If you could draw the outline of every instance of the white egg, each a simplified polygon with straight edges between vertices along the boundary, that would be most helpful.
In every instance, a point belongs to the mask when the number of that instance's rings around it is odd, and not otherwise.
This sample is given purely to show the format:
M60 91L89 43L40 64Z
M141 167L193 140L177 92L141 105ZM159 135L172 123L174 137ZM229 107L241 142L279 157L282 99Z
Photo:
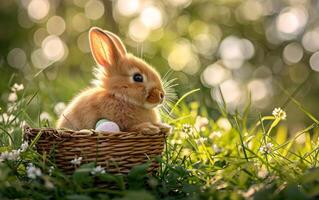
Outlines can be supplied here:
M99 132L120 132L120 130L119 126L115 123L111 121L102 121L104 122L97 123L95 130Z

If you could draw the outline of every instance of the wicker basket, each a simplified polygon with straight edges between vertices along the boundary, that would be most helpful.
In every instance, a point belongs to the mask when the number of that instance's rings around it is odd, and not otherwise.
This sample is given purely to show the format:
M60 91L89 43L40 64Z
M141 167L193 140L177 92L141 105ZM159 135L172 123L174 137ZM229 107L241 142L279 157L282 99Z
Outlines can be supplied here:
M82 157L82 163L96 162L96 165L100 165L105 168L108 173L127 174L132 167L145 163L152 159L152 164L149 169L149 172L153 172L158 169L159 164L155 162L153 158L161 155L163 151L165 140L167 133L163 130L158 134L149 133L145 134L134 132L105 133L101 133L89 130L76 131L66 130L60 130L49 128L42 128L44 129L25 127L24 130L24 138L29 141L33 140L40 132L41 136L35 146L39 153L49 155L50 160L56 163L56 165L66 173L72 173L77 166L71 164L71 160L77 157Z

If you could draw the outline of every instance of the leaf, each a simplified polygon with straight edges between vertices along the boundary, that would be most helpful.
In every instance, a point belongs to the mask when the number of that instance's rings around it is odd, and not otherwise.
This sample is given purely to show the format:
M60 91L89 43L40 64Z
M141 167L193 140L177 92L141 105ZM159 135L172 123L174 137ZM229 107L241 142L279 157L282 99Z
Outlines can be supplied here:
M74 183L81 186L89 186L93 185L93 178L90 173L92 170L94 166L94 163L88 163L83 165L79 167L81 168L76 169L72 176Z
M146 164L139 165L132 168L128 175L128 184L130 189L134 189L143 188L144 186L144 180L147 176L147 170L150 166L150 163L146 163Z
M150 192L142 191L130 191L128 192L127 192L125 196L121 198L116 198L116 200L155 200L154 196L149 193Z
M88 196L84 195L80 195L74 194L75 195L70 195L66 196L66 199L71 200L92 200L92 198Z

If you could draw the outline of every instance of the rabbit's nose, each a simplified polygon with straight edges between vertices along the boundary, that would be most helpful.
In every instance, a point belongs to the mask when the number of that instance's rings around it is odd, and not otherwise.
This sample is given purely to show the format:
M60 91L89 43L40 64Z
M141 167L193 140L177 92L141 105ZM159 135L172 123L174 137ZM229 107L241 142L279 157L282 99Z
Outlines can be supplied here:
M160 102L162 103L164 99L164 95L163 92L160 92L159 97L160 95Z
M156 88L153 88L149 93L147 97L147 101L150 103L154 104L158 104L162 103L164 99L164 95L163 91L160 90Z

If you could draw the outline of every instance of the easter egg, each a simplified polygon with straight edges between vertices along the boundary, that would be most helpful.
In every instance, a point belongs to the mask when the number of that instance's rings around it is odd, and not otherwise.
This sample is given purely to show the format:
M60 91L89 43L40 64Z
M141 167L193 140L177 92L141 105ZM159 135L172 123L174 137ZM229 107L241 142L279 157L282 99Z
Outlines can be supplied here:
M119 126L114 122L110 121L106 119L103 119L99 120L96 124L95 130L99 132L120 132Z

